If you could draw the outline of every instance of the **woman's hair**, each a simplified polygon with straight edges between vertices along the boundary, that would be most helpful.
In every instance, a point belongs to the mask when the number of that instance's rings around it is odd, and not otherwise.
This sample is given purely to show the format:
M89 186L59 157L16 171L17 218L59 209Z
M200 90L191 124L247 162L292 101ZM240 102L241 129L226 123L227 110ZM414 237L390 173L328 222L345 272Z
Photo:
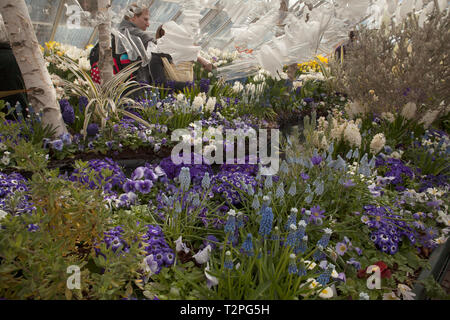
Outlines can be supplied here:
M140 17L144 12L149 11L149 8L140 6L136 3L131 3L127 8L127 10L125 14L124 19L129 21L129 20L135 16Z
M163 28L163 25L160 25L157 30L156 33L155 38L158 39L164 36L165 32Z

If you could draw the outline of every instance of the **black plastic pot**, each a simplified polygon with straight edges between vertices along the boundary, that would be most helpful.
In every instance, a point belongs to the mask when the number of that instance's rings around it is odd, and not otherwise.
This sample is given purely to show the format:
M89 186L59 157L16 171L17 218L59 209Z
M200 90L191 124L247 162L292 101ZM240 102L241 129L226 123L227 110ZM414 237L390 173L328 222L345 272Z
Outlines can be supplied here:
M436 281L441 282L448 268L450 257L450 241L447 240L446 242L435 249L430 256L429 261L431 269L427 269L422 271L419 276L417 280L418 281L424 280L430 276L433 276ZM423 285L418 282L414 287L412 291L416 294L416 300L427 300L425 289Z

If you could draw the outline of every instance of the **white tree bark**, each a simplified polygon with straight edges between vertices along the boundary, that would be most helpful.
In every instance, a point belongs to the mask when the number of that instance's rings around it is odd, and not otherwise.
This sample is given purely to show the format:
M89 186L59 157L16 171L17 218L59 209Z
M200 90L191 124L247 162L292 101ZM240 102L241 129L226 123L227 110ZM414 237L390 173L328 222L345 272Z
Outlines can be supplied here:
M56 92L45 64L43 56L24 0L0 0L0 6L1 12L14 55L21 71L25 86L29 90L28 94L29 102L37 112L42 111L43 115L42 121L44 125L49 125L56 129L56 137L68 132L62 117L56 96Z
M109 0L98 0L98 14L100 14L103 21L98 27L99 33L99 69L101 81L102 84L109 80L113 78L113 62L111 42L111 20L109 15L108 10L111 5Z

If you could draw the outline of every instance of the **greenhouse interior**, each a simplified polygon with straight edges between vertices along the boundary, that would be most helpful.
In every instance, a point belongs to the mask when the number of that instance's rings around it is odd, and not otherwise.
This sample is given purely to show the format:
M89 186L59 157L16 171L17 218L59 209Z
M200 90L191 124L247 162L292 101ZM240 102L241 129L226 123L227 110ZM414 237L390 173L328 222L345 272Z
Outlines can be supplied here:
M450 296L449 188L450 166L450 0L0 0L0 300L448 300Z

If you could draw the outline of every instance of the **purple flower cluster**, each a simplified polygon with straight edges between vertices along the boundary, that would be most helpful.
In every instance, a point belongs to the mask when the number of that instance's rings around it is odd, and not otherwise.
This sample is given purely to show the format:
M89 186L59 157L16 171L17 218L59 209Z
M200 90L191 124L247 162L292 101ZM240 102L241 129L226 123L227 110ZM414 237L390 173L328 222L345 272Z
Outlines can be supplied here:
M421 178L421 183L419 189L420 193L425 191L429 188L438 187L444 187L449 185L449 176L444 174L440 174L436 176L431 174L430 174L428 175L427 175L423 178Z
M173 251L166 242L163 232L159 226L146 225L147 231L143 236L140 245L144 248L147 257L152 255L152 261L156 261L157 269L155 273L159 273L162 267L169 267L174 263L175 255ZM125 231L122 226L117 226L104 233L104 237L101 242L105 243L107 248L115 252L123 254L128 253L130 246L122 237ZM97 255L105 256L98 247L98 244L95 249Z
M75 115L73 107L70 104L67 99L64 99L59 101L61 113L63 118L64 122L69 125L73 124L75 121Z
M124 232L124 230L121 226L117 226L108 231L104 232L104 237L102 241L100 241L106 243L106 247L109 249L110 247L114 253L115 252L121 247L123 252L129 252L129 246L121 237L121 236ZM95 249L95 250L97 254L101 254L100 249L96 248Z
M143 237L143 244L148 256L153 254L153 261L156 261L158 265L158 269L155 274L159 273L162 267L169 267L174 264L175 255L173 251L169 246L166 241L163 233L160 227L158 226L147 225L148 231Z
M371 239L381 251L391 254L395 254L397 252L402 241L403 236L407 238L413 246L416 243L417 233L413 228L404 221L401 220L403 216L397 215L392 213L392 209L388 207L379 207L372 205L365 205L364 209L367 216L363 216L362 219L369 228L376 229L371 234ZM427 246L432 244L428 241L422 243L422 245Z
M202 78L200 81L199 85L200 89L200 93L201 92L207 93L209 90L210 83L210 79L206 78Z
M122 170L116 162L109 158L105 158L103 159L93 159L88 162L88 169L93 170L98 173L96 176L95 181L91 181L89 177L89 171L85 172L81 172L77 169L73 172L69 178L70 181L78 181L89 186L89 188L93 189L98 188L97 184L104 184L104 190L109 193L114 187L121 189L123 185L126 181L126 177ZM104 169L108 169L112 171L112 175L106 178L104 178L101 172Z
M256 164L249 164L250 160L248 155L245 158L245 164L222 164L220 171L225 172L239 172L252 176L256 176L258 172L258 165Z
M99 128L98 124L94 123L92 123L88 125L86 131L88 136L96 136L99 132Z
M169 179L173 179L178 177L182 167L188 167L190 171L191 181L195 184L201 183L204 175L207 171L212 177L213 173L211 167L202 156L192 153L191 158L190 164L186 164L182 163L177 165L172 162L171 157L168 157L162 160L159 165ZM202 164L194 164L197 162Z
M377 156L375 164L377 168L382 167L386 167L387 170L384 175L386 177L393 177L395 178L389 182L394 185L397 191L405 191L405 186L401 185L405 182L404 179L406 177L410 179L414 179L414 174L413 170L404 164L402 160L393 158L389 158L385 159L381 156Z
M36 208L29 202L31 199L26 193L28 190L26 183L26 179L18 173L13 173L8 175L0 172L0 209L12 213L20 213L18 214L27 213L32 214ZM23 192L25 193L20 200L14 208L10 208L9 203L9 199L17 192Z
M246 173L237 171L238 172L234 172L224 171L220 172L211 179L212 192L216 194L221 194L226 199L228 203L235 205L241 202L241 198L237 189L245 191L247 186L252 186L253 189L255 189L257 182L255 178Z

